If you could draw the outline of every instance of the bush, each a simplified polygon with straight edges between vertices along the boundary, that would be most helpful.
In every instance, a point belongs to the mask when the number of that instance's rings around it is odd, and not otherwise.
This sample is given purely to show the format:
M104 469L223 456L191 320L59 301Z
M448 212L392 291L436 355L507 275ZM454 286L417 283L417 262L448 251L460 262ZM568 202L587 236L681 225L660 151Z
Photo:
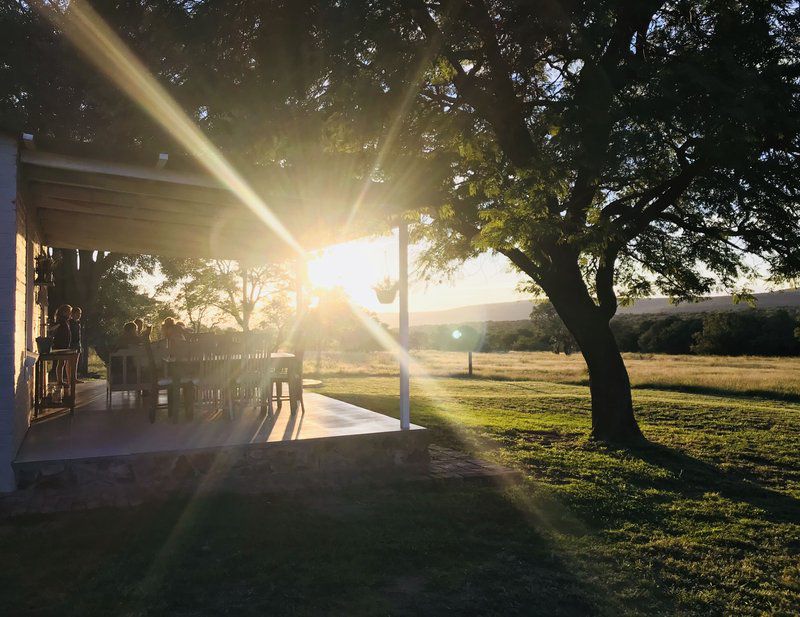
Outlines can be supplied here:
M775 311L766 311L750 310L745 312L713 313L704 316L702 331L696 334L692 352L699 354L730 355L774 355L781 356L800 354L800 342L793 336L797 320L787 311L782 309Z
M619 315L610 322L621 352L679 354L744 355L768 355L775 356L800 355L800 342L794 331L798 329L797 311L782 309L747 309L727 312L675 314ZM485 324L424 326L412 329L413 347L443 350L461 350L472 349L489 352L518 351L553 351L557 353L579 351L572 336L566 329L549 303L543 303L536 306L529 321L489 322ZM462 334L462 339L454 340L451 333L458 328Z
M641 333L638 339L638 351L646 353L686 354L690 353L694 335L702 329L702 320L698 318L686 318L673 316L653 321L648 328Z

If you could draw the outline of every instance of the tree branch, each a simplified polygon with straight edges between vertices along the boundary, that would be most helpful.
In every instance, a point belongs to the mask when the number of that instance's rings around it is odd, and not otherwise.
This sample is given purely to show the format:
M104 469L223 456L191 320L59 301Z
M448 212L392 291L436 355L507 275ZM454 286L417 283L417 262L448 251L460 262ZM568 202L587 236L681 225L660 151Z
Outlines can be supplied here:
M444 34L430 14L424 2L420 0L410 10L411 16L423 33L431 47L439 50L456 72L453 82L460 96L490 123L503 150L511 162L518 167L526 167L537 152L537 148L529 132L521 103L513 91L508 67L503 58L494 34L494 27L485 8L472 4L471 17L477 21L470 22L481 34L489 61L492 66L491 92L484 90L480 85L475 74L464 70L460 59L446 42ZM505 66L506 78L501 78Z

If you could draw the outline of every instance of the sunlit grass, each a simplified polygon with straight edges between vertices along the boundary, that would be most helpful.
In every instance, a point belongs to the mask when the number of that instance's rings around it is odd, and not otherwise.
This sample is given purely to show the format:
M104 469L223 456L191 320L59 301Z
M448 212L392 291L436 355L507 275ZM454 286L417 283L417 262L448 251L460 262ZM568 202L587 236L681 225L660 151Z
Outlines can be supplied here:
M800 453L800 403L742 396L733 397L638 388L634 395L643 431L655 445L637 450L615 450L589 442L589 400L586 386L534 380L437 377L412 380L412 421L428 427L436 444L475 452L520 470L526 478L520 486L485 487L455 482L440 485L384 486L336 492L305 491L293 496L219 496L123 509L28 517L0 523L0 550L16 567L0 570L0 586L8 614L73 615L98 614L197 614L500 615L724 615L795 614L800 600ZM322 392L397 417L397 378L387 375L325 376Z
M624 354L633 386L703 392L760 395L768 397L800 397L800 358L742 357L725 357L715 356ZM488 379L549 381L567 384L585 384L589 381L586 366L579 353L567 356L543 352L511 352L507 353L474 353L473 360L475 377ZM397 364L393 355L383 352L323 352L320 357L320 370L323 375L349 374L394 375L397 371ZM415 351L411 355L431 376L465 375L467 370L467 352ZM307 353L306 371L317 371L317 356L313 353Z

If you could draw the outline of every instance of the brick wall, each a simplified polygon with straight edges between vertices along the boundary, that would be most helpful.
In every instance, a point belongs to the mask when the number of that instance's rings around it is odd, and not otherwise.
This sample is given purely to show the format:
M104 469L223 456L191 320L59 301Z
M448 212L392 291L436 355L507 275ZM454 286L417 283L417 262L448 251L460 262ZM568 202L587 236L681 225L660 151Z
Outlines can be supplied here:
M14 490L14 480L11 465L29 424L32 371L26 364L27 354L35 349L35 337L39 334L40 312L35 303L33 280L34 257L40 249L35 221L29 214L17 192L17 139L0 134L0 491Z

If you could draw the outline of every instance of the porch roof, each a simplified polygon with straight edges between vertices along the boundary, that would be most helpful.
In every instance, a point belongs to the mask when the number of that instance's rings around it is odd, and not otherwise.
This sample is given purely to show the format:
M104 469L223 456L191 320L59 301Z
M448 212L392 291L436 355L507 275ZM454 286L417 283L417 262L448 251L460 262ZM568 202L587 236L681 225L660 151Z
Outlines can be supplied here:
M209 257L263 261L276 261L291 256L293 250L231 192L208 174L159 168L32 150L22 150L19 157L24 201L38 221L46 246L180 257ZM386 230L401 212L430 204L433 190L422 169L409 169L403 182L389 183L354 179L348 171L329 164L293 173L278 168L249 174L250 185L306 251Z

